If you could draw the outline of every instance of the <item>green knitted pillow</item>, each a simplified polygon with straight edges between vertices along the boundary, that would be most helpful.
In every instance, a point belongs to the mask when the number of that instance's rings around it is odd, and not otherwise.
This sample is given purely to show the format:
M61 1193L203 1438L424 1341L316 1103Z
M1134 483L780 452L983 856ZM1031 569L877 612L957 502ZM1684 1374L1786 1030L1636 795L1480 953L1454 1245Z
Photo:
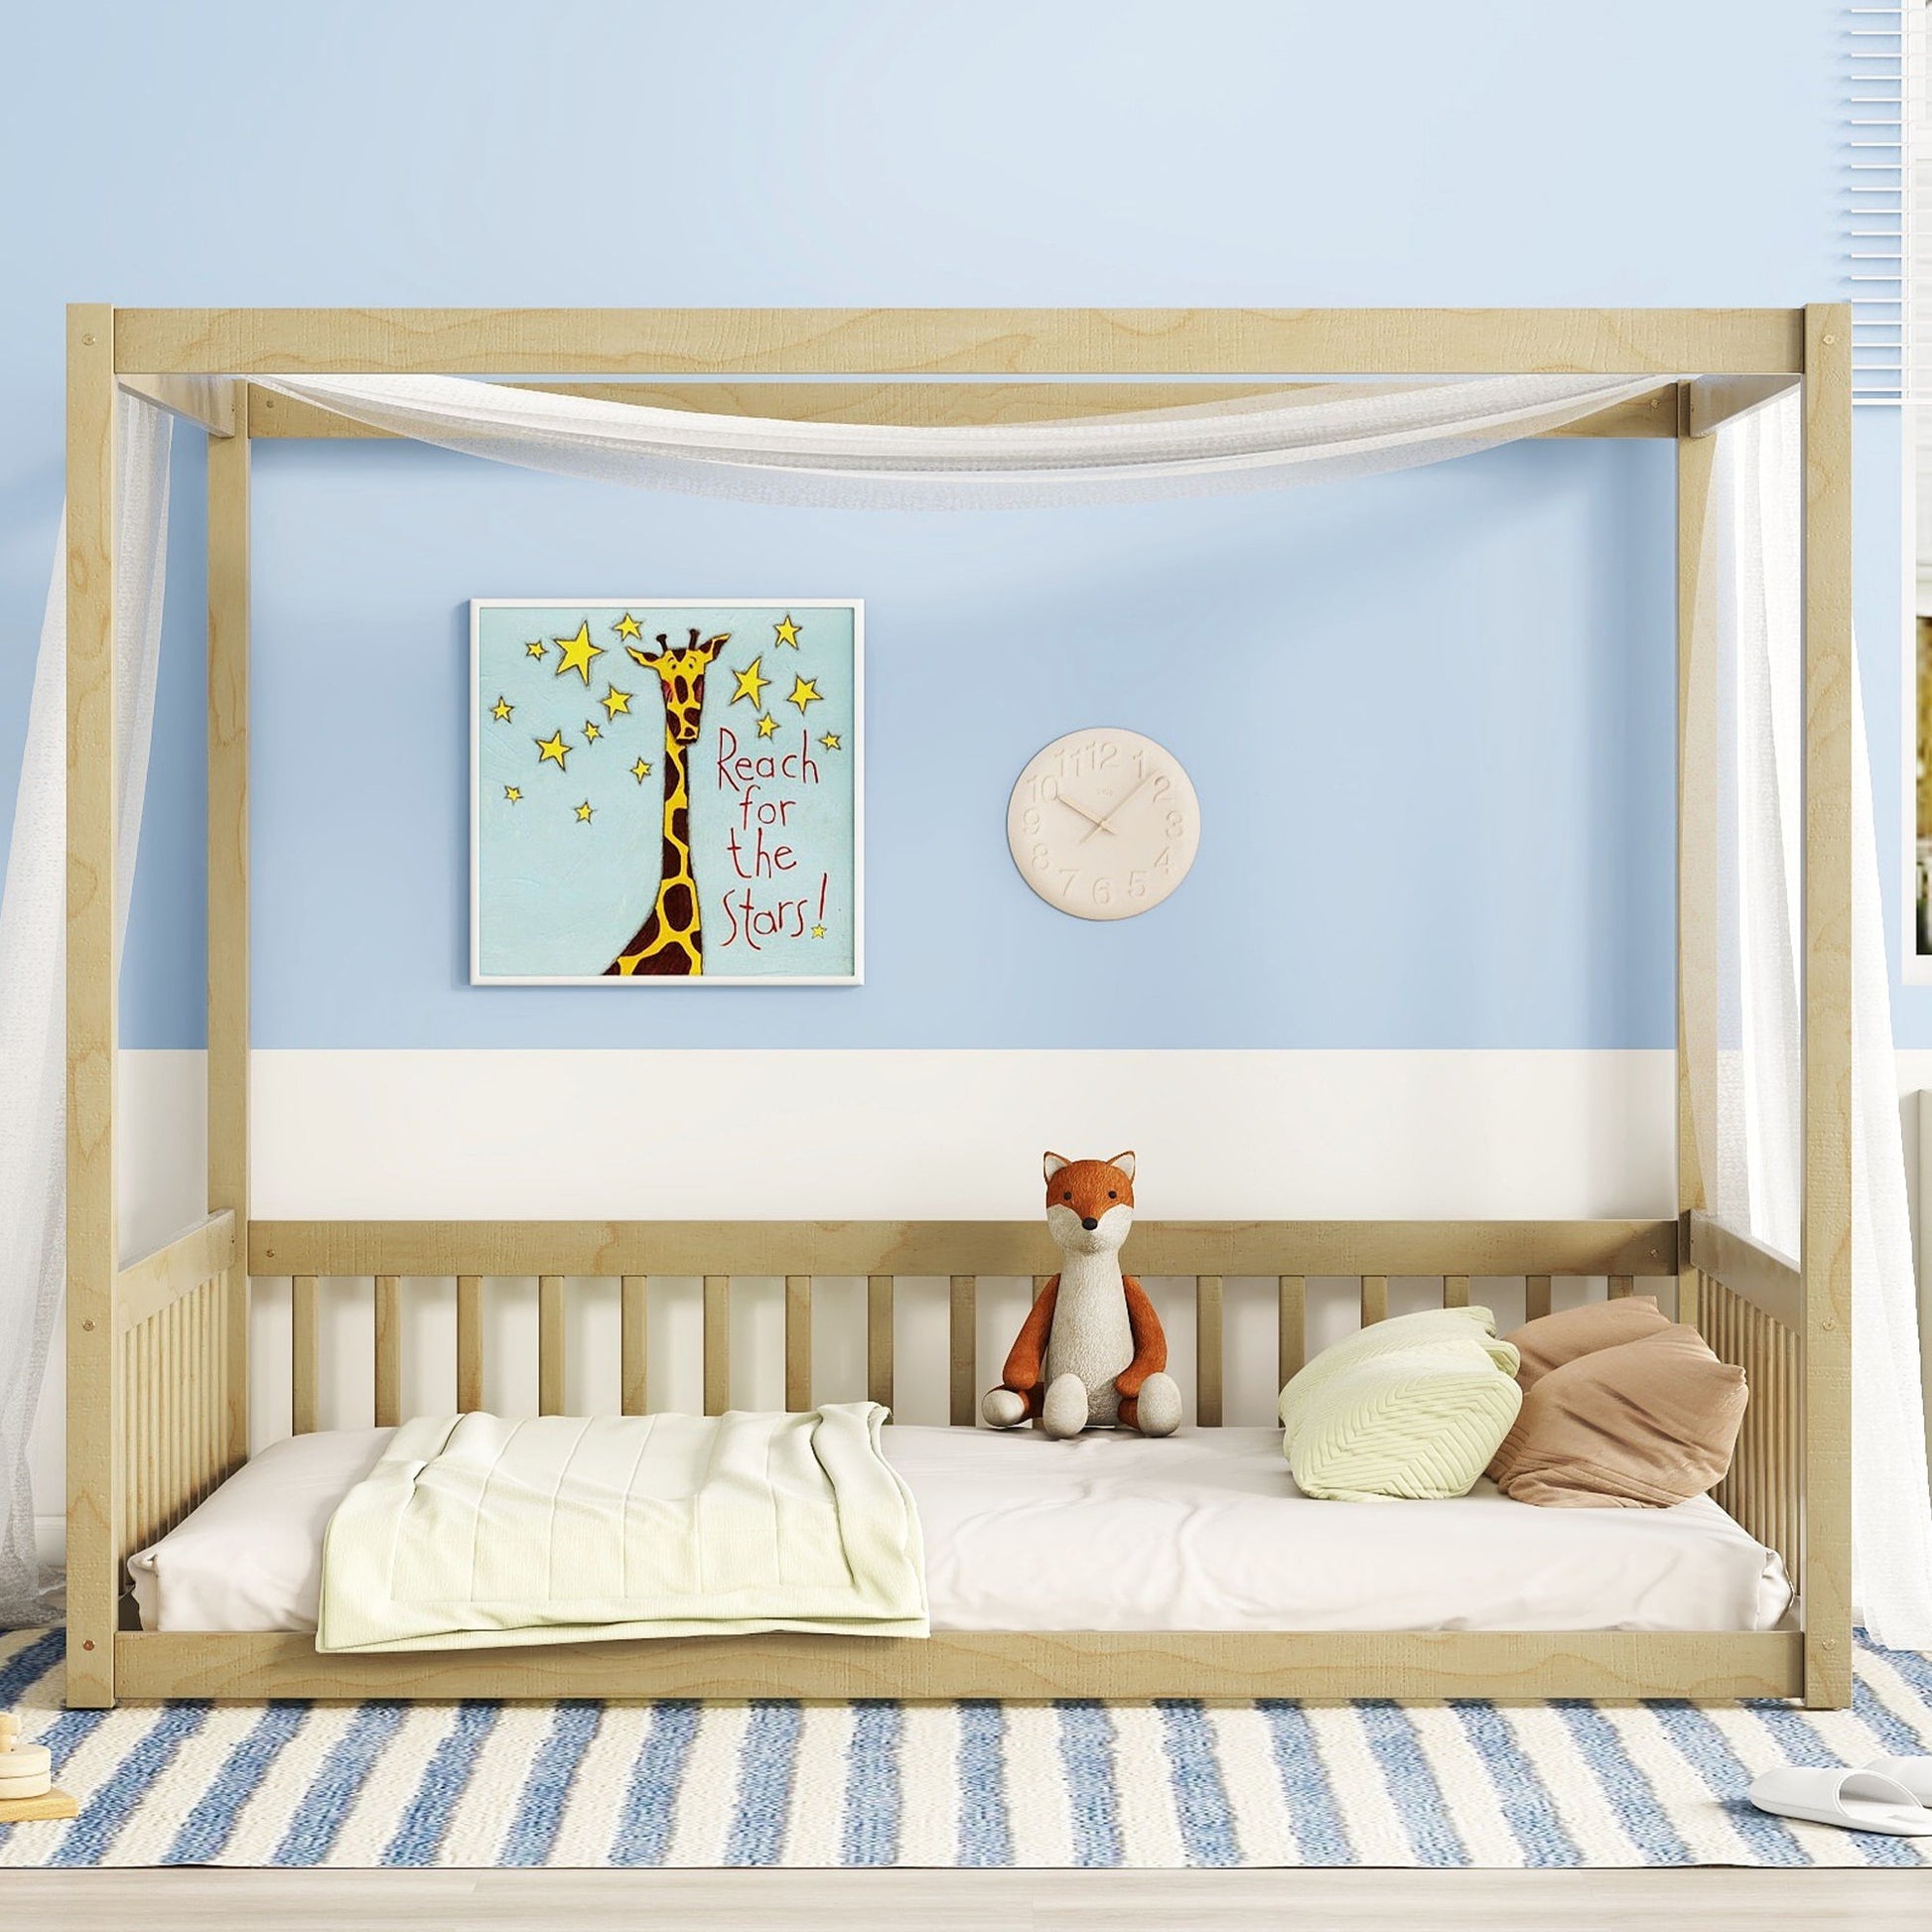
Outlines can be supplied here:
M1288 1433L1293 1435L1305 1404L1332 1378L1373 1355L1440 1343L1474 1342L1485 1348L1502 1372L1513 1377L1518 1367L1518 1352L1511 1343L1497 1339L1492 1311L1481 1307L1432 1309L1375 1322L1321 1351L1299 1372L1282 1391L1278 1413Z
M1490 1347L1474 1337L1367 1353L1329 1375L1298 1407L1297 1423L1286 1432L1284 1449L1298 1485L1308 1496L1351 1501L1457 1497L1467 1492L1484 1470L1514 1422L1522 1401L1521 1390Z

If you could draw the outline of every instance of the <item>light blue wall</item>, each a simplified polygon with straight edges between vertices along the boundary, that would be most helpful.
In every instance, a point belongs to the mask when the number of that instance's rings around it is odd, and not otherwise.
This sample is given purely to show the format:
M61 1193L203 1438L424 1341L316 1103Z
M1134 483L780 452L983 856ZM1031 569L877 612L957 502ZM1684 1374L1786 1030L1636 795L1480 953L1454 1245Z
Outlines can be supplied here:
M1670 464L1662 446L1526 446L1444 470L1305 492L1101 512L921 517L768 511L600 490L394 448L268 445L257 452L257 1043L266 1044L1668 1045L1670 1038ZM0 318L0 770L16 759L59 491L62 302L649 304L1782 304L1838 295L1838 8L1814 0L1629 1L1614 14L1512 0L1461 10L1410 0L1362 10L1258 0L1150 4L505 5L334 6L294 31L260 6L110 7L8 29L22 56L0 135L9 297ZM462 601L583 594L863 596L869 603L869 977L864 990L605 995L465 986ZM1012 877L1000 821L1012 772L1044 739L1111 718L1171 742L1200 784L1207 832L1197 873L1164 909L1118 928L1080 925L1040 908ZM130 1044L200 1039L199 457L181 459L176 600L125 991ZM1860 427L1860 592L1882 836L1897 822L1896 425L1871 418ZM1906 991L1899 1035L1932 1042L1932 996Z

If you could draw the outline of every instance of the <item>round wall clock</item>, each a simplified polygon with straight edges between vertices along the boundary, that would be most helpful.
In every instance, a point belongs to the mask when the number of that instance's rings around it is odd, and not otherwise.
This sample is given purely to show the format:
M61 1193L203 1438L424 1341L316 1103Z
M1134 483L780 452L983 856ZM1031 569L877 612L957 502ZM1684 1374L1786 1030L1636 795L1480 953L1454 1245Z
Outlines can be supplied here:
M1086 919L1113 920L1134 916L1159 904L1179 885L1193 863L1199 840L1199 805L1193 786L1173 756L1151 739L1129 730L1097 728L1068 734L1047 745L1025 765L1011 794L1008 829L1011 852L1023 878L1043 900L1063 911Z

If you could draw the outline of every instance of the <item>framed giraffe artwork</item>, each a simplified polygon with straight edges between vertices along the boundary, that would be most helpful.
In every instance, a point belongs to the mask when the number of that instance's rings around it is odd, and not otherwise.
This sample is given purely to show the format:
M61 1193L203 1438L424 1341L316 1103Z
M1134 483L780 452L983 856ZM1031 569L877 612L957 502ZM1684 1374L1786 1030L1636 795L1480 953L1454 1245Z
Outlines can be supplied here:
M858 985L863 979L863 604L857 600L723 601L473 599L471 607L473 984Z

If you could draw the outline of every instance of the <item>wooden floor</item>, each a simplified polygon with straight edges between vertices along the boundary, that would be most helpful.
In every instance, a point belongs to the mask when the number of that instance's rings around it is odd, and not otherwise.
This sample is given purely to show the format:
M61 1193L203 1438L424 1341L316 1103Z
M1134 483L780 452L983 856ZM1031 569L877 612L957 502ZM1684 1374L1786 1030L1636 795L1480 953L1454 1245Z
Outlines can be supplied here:
M207 1932L209 1925L280 1932L387 1932L387 1928L452 1928L452 1932L603 1932L648 1925L655 1932L798 1932L993 1928L1003 1932L1110 1932L1135 1924L1175 1932L1247 1932L1293 1924L1300 1932L1428 1926L1430 1932L1561 1927L1563 1932L1760 1932L1773 1921L1815 1932L1924 1932L1932 1923L1932 1870L1703 1869L1546 1872L1263 1870L1167 1872L797 1871L242 1871L212 1870L10 1871L0 1875L0 1920L44 1932Z

